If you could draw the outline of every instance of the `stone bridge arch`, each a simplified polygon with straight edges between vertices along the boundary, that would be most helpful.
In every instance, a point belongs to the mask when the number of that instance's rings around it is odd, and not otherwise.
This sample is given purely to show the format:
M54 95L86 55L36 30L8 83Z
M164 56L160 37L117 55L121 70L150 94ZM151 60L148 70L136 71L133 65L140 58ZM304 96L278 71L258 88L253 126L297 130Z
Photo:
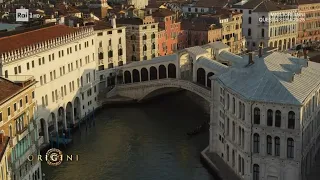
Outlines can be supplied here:
M196 94L209 102L211 97L211 92L209 88L203 87L198 84L185 80L177 79L173 79L167 78L169 79L163 79L155 81L150 81L131 84L118 85L116 89L118 95L131 98L135 100L140 101L150 97L151 94L155 92L158 93L164 93L169 89L182 89L187 90ZM163 92L158 92L161 91Z

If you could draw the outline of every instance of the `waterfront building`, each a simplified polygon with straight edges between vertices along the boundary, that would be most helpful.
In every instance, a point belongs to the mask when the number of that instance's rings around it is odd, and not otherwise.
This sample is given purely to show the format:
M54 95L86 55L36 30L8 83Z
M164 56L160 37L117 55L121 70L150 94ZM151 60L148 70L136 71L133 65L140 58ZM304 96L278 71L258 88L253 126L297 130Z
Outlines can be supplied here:
M242 13L223 9L222 9L215 11L215 14L205 15L200 16L198 19L206 22L212 24L216 24L216 25L221 27L221 41L230 47L230 51L237 54L244 50L244 46L246 39L243 37L242 28L241 28L243 24L242 17Z
M0 49L1 53L0 57L1 61L0 75L6 78L12 75L33 75L37 82L36 87L35 100L38 104L37 109L36 123L39 128L39 135L43 136L43 140L45 144L49 142L50 137L61 135L61 130L65 130L78 122L85 115L97 107L96 96L96 85L98 82L95 75L96 61L96 51L95 41L96 35L93 28L74 28L63 25L56 25L45 27L35 30L28 30L15 34L8 34L8 36L0 38Z
M227 57L231 65L226 72L212 78L213 98L211 113L210 143L209 147L210 151L215 153L242 179L258 180L265 179L292 180L304 180L315 160L315 155L319 148L319 112L320 68L319 64L283 53L277 52L262 54L262 49L257 56L251 53L242 57L237 57L227 52L219 53L218 58Z
M168 55L173 53L179 49L178 44L178 37L181 31L181 24L178 20L175 13L174 12L167 9L158 9L158 10L152 13L152 15L155 19L155 21L159 23L158 45L158 51L157 51L159 56Z
M296 7L292 6L277 4L276 2L265 0L250 0L237 3L231 7L232 9L243 14L243 21L242 28L243 34L246 39L246 45L247 49L252 50L257 50L259 46L266 47L278 47L279 50L287 50L296 45L297 34L298 28L297 30L298 21L294 19L294 15L296 15L298 11ZM280 17L280 13L289 14L292 15L287 17L291 20L279 22L274 21L269 23L266 19L272 17L276 19Z
M151 16L146 16L142 19L138 18L123 18L117 19L117 24L124 26L126 26L126 58L127 62L139 61L151 59L158 56L157 51L158 53L158 25Z
M10 145L9 144L9 140L10 140L8 136L5 136L3 132L1 132L0 135L0 176L2 179L3 180L10 180L11 177L10 177L9 164L9 150Z
M126 64L126 31L124 26L117 26L115 17L114 17L112 18L111 19L111 23L99 22L95 24L94 28L96 35L96 41L95 45L98 52L96 54L98 61L98 70L102 70L106 68L112 68Z
M303 1L299 1L298 7L299 13L304 14L305 16L305 20L303 21L299 21L298 24L298 38L297 43L302 43L315 41L319 41L320 39L320 21L319 23L320 15L320 1L317 1L305 0Z
M21 180L33 178L42 179L41 167L41 161L35 161L31 162L26 159L31 155L36 156L38 152L37 150L39 141L41 144L41 139L39 139L36 121L36 116L37 106L35 96L36 81L33 76L17 75L13 75L6 78L0 77L0 123L1 135L0 133L1 148L4 152L1 162L2 179L8 179Z

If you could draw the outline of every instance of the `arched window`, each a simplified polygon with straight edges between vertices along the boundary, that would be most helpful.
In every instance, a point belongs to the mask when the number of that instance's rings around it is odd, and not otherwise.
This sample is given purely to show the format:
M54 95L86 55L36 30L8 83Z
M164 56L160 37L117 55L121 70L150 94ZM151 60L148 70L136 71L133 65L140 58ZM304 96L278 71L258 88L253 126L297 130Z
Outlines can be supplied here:
M248 20L248 24L251 24L251 17L249 17Z
M267 126L273 126L273 111L269 109L267 112Z
M288 114L288 128L291 129L295 129L295 113L292 111L291 110Z
M233 111L232 111L234 115L235 113L235 98L233 98Z
M272 155L272 137L268 135L267 138L267 153L268 155Z
M260 109L256 107L255 109L254 107L254 124L260 124Z
M254 135L254 139L252 140L254 140L253 145L253 152L255 153L259 153L260 139L260 138L259 134L255 133Z
M245 120L245 104L243 102L242 107L242 120Z
M143 40L147 40L147 35L145 33L143 36Z
M260 172L259 165L255 164L253 166L253 180L259 180L259 174Z
M238 111L239 115L240 120L242 117L242 105L240 101L238 104L239 108L238 109L239 113Z
M294 158L294 140L292 138L288 138L287 141L287 158Z
M143 47L143 51L147 51L147 46L145 44Z
M278 109L275 114L275 126L277 127L281 127L281 113Z
M230 96L231 95L227 94L227 109L229 110Z
M280 138L279 137L275 137L275 156L280 156Z
M264 37L265 36L265 32L263 28L261 30L261 37Z
M248 32L248 36L251 36L251 29L249 27Z

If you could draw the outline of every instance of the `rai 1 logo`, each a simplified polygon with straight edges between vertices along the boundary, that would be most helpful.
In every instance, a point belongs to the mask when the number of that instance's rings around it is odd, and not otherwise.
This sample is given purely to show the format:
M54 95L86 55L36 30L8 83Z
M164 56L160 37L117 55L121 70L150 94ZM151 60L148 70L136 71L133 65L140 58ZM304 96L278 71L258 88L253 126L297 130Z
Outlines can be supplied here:
M19 22L28 22L29 20L30 19L34 19L43 17L39 14L33 14L30 12L29 14L29 9L16 9L16 21Z

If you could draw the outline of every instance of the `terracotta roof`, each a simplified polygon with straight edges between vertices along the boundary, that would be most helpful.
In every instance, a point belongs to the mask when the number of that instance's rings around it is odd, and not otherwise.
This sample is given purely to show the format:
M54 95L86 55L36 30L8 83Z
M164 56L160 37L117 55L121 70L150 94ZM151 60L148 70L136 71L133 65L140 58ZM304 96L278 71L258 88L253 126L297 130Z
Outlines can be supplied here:
M193 21L185 20L181 22L181 28L182 30L199 31L206 31L216 29L220 29L219 27L213 24L206 23L206 22L199 19L195 19L195 21Z
M0 161L1 161L7 147L8 146L10 137L6 136L3 137L4 141L4 142L0 144Z
M6 52L14 50L37 43L45 41L59 37L78 31L80 29L70 27L63 25L56 25L54 26L46 27L44 28L31 31L18 34L10 36L0 38L0 52Z
M174 15L176 14L172 11L167 9L159 9L151 14L153 15L151 16L156 17L165 17Z
M227 5L228 4L228 0L198 0L200 1L196 2L195 7L216 7L214 8L219 7L223 7Z
M23 87L19 85L4 78L0 77L0 102L2 102L16 93L20 91Z
M134 25L143 25L143 20L139 18L120 18L115 21L119 24Z

